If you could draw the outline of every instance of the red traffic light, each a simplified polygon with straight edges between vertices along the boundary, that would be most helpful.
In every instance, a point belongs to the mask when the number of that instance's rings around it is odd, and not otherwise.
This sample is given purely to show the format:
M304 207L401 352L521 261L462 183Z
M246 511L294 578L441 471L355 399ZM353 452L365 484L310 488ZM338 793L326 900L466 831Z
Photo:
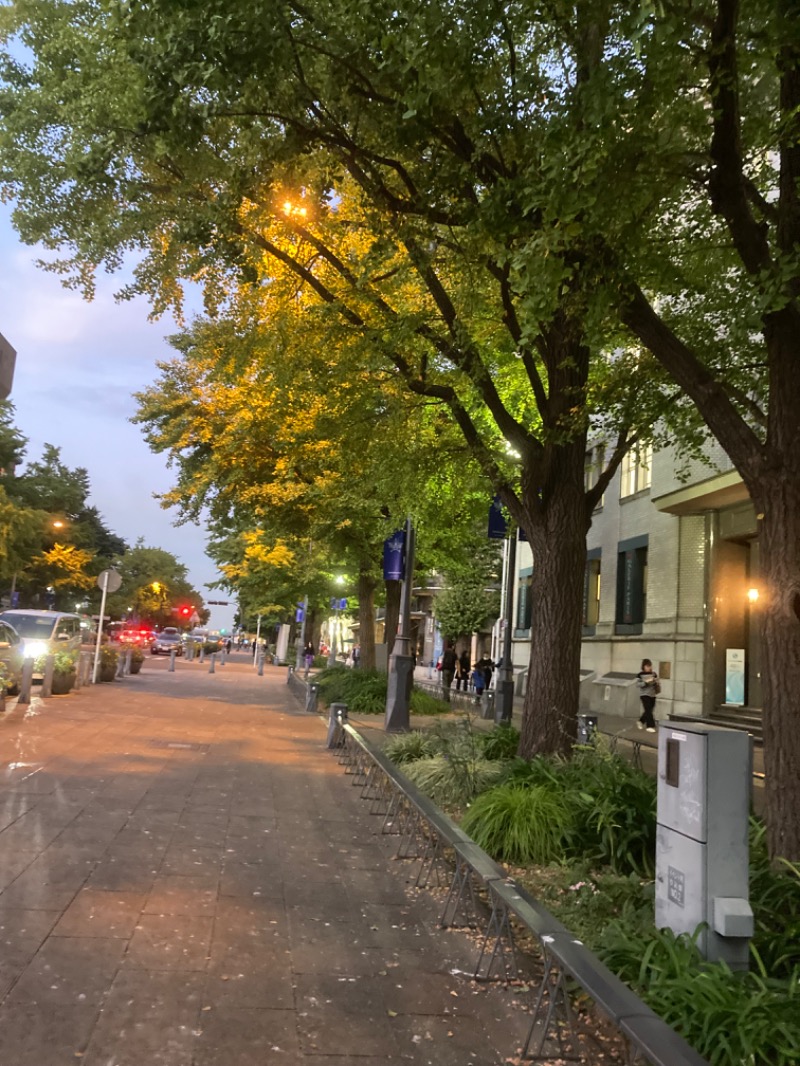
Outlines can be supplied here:
M188 616L191 614L192 608L187 606L185 606L180 608L180 614L183 616Z

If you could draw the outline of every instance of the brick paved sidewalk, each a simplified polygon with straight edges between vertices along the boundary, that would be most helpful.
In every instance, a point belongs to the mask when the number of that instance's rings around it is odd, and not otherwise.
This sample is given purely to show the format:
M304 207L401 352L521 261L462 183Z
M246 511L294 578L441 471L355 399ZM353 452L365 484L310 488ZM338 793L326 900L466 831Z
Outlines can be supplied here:
M200 664L150 662L138 677L7 712L0 723L0 1066L209 1066L378 1064L391 1060L440 1066L501 1063L522 1044L529 1019L505 989L472 984L464 975L475 959L465 934L437 929L439 904L408 885L409 866L392 859L394 847L325 746L321 719L305 713L287 689L285 670L268 668L259 679L246 658L234 658L212 676Z

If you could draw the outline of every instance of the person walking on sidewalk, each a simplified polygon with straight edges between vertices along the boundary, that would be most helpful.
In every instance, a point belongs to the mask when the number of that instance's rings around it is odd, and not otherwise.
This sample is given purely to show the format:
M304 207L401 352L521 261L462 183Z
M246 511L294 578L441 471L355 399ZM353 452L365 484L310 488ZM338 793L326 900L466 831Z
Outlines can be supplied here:
M449 699L449 691L452 685L456 669L457 661L457 656L453 645L448 643L442 657L441 665L442 685L446 694L445 698Z
M457 691L461 689L463 684L463 690L465 693L469 690L471 667L470 654L465 648L459 657L456 679L456 687Z
M660 685L657 674L653 670L652 662L648 659L643 659L641 669L637 676L637 681L640 691L640 698L643 710L637 724L639 729L645 728L649 732L656 732L656 725L654 714L656 697L660 692Z

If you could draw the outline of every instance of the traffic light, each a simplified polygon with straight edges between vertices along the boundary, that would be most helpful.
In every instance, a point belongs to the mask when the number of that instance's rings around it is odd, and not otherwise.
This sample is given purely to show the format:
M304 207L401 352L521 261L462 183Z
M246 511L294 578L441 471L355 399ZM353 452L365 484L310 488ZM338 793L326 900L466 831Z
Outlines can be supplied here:
M188 618L192 612L192 608L189 606L184 606L179 609L180 616Z

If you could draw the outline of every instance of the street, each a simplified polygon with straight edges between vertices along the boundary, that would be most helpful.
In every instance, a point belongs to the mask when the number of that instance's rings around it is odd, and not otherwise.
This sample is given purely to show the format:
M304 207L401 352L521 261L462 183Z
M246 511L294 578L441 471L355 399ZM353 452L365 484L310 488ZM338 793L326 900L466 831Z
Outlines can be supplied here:
M437 929L440 903L409 885L410 866L393 859L395 840L386 835L324 744L325 726L291 697L284 669L268 666L259 678L246 654L235 655L209 675L208 665L148 657L140 675L7 711L0 723L0 1064L11 1066L158 1066L249 1066L257 1063L376 1064L395 1059L420 1064L502 1063L523 1042L529 1018L507 990L468 981L475 949L464 934Z

